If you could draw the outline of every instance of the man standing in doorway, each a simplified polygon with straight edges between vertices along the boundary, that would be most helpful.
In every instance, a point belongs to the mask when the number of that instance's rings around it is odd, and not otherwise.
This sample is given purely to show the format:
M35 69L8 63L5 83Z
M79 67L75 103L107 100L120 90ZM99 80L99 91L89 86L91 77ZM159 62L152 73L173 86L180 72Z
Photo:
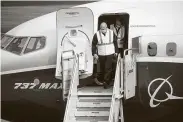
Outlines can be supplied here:
M115 40L115 36L112 30L111 30L107 28L107 24L104 22L102 22L100 26L100 30L97 32L95 34L93 38L92 45L92 55L93 55L95 60L97 60L99 59L100 64L100 68L102 76L103 84L104 84L104 88L108 88L110 83L112 79L112 61L114 56L117 56L118 52L117 41Z
M121 57L123 57L124 45L125 47L124 43L125 29L125 28L122 24L119 17L118 19L117 17L116 22L117 23L110 25L110 29L113 30L114 34L116 35L116 39L118 44L119 52L121 55Z

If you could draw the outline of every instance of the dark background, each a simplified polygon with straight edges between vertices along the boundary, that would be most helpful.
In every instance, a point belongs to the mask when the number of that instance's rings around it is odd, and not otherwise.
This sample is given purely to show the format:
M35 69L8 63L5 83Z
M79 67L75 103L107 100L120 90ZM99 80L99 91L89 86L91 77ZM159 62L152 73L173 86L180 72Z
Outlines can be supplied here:
M6 33L6 32L22 23L23 23L29 20L40 16L51 12L59 10L59 9L71 7L77 5L93 2L98 1L96 0L90 0L86 1L1 1L1 31L2 33Z

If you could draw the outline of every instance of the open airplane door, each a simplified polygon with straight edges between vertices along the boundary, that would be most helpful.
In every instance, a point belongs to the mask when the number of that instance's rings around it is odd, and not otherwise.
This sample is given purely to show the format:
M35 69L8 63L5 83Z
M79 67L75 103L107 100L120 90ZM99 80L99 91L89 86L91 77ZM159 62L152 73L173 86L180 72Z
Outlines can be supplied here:
M132 48L130 49L126 49L124 52L123 67L124 72L123 70L123 77L124 75L122 82L123 80L124 88L124 98L127 99L134 97L135 95L137 80L136 62L136 57L139 52L139 41L137 37L132 39ZM128 51L128 55L127 53Z
M57 54L56 71L56 75L55 73L56 78L62 80L63 92L63 97L64 99L67 95L70 87L70 83L72 79L73 71L73 65L74 58L77 54L79 65L78 69L79 71L79 77L80 79L85 78L92 75L93 71L93 58L91 50L91 46L94 30L94 21L93 14L91 10L83 7L84 8L76 8L62 9L58 11L57 12Z
M56 78L61 79L62 79L62 67L61 58L63 51L67 51L72 50L76 52L74 53L79 53L81 57L82 55L81 61L83 61L86 57L86 65L84 66L85 65L81 66L85 69L85 71L82 76L85 74L92 74L93 70L93 59L91 50L91 46L94 30L94 19L92 11L90 9L82 7L83 8L77 8L79 7L76 8L62 9L58 11L57 12L57 43L57 53L56 72Z

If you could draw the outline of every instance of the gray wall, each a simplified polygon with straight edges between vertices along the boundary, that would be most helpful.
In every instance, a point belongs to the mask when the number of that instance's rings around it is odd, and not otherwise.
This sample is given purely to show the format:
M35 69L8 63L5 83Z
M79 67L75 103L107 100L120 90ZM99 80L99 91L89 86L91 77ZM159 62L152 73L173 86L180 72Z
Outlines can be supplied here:
M62 8L65 8L73 6L82 4L89 3L89 1L53 1L54 2L50 1L15 1L17 2L9 1L2 1L1 4L1 32L4 33L15 27L20 24L25 22L29 20L45 14L58 10Z

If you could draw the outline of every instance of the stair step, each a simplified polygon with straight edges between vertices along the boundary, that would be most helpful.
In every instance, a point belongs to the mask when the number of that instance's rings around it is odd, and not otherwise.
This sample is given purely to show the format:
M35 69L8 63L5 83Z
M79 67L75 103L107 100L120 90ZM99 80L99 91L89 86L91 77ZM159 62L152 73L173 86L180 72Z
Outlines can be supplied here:
M107 120L88 120L87 118L84 120L78 120L72 119L74 120L69 120L69 122L110 122Z
M84 120L78 120L72 119L74 120L69 120L69 122L110 122L107 120L86 120L88 119Z
M110 107L111 103L110 102L106 103L102 102L92 102L88 103L84 102L86 103L81 102L77 104L77 107L89 107L87 106L94 107Z
M108 122L108 118L110 117L106 116L97 116L95 117L75 117L76 122Z
M112 96L113 87L106 89L102 88L104 87L98 86L96 87L86 87L78 89L78 96Z
M78 98L80 102L91 102L98 101L96 102L101 101L107 101L105 102L111 101L112 97L94 97L88 96L90 97L80 97Z
M75 111L75 116L109 116L110 107L109 109L109 107L97 108L83 107L81 108L77 108L76 113Z
M77 107L110 107L111 103L111 97L80 97L77 103Z

